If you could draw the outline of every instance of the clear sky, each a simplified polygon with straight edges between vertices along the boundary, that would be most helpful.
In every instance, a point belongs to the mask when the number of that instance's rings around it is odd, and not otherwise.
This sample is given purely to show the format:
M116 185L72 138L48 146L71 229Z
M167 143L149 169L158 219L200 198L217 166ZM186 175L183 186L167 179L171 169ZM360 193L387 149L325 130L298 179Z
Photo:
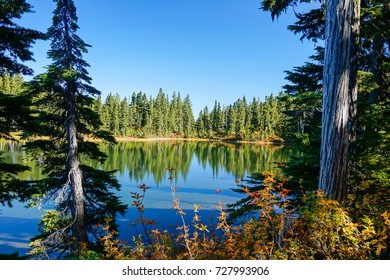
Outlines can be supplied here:
M199 0L195 1L183 0L75 0L79 22L79 35L84 41L92 46L84 57L91 66L88 70L93 80L93 85L102 92L103 101L109 92L118 93L123 97L128 97L134 92L142 91L149 95L155 96L161 87L170 97L174 91L180 92L183 97L189 93L193 106L195 117L204 106L213 107L216 98L223 105L228 105L245 95L248 100L258 96L262 101L266 95L279 93L286 82L284 71L303 64L313 52L314 45L307 41L300 42L299 36L287 30L286 26L296 21L292 9L273 22L269 13L260 10L260 0ZM51 0L27 0L34 8L35 13L24 15L21 24L44 32L51 25L52 15L55 5ZM44 71L43 67L51 63L46 57L49 46L49 42L39 42L32 48L37 62L28 64L38 75Z

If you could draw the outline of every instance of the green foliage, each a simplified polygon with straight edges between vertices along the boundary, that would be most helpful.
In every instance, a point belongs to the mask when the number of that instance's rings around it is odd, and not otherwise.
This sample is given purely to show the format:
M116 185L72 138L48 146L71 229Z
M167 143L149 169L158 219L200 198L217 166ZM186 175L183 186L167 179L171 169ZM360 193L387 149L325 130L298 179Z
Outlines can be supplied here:
M20 180L17 175L22 172L29 170L29 167L20 164L16 164L8 163L4 162L3 158L0 158L0 204L4 205L6 204L11 208L13 199L22 198L24 195L24 190L29 184L29 182ZM1 151L0 156L3 155Z
M18 132L26 127L26 124L29 119L33 119L29 99L21 95L23 80L21 74L31 74L32 70L22 63L33 60L33 55L30 49L35 40L43 38L43 34L37 31L20 26L14 21L21 18L24 13L32 12L31 5L22 0L15 1L7 0L2 0L0 6L0 112L0 138L4 138L8 140L15 140L13 133ZM0 203L11 205L11 201L19 196L22 196L22 192L28 183L17 178L18 174L23 171L28 170L28 168L19 164L13 164L5 161L0 156Z
M109 94L104 103L98 98L92 107L99 112L104 129L111 131L115 136L134 137L182 137L187 138L195 136L202 138L221 138L243 140L281 140L285 123L282 111L284 104L271 94L263 103L255 98L248 104L245 97L239 99L232 105L223 108L217 100L211 112L207 106L200 112L196 122L193 114L191 102L188 94L182 101L180 93L174 92L171 99L161 89L156 97L148 99L145 93L133 93L129 103L126 98L121 100L118 94Z
M45 178L35 182L27 190L31 196L43 196L47 199L55 200L56 209L67 223L61 223L61 227L52 232L43 227L40 228L42 234L39 241L40 248L48 254L53 252L62 253L72 247L81 250L89 245L69 240L70 237L76 237L74 228L76 215L75 210L76 197L71 180L75 165L71 166L75 160L80 161L81 155L86 159L92 160L102 163L106 160L106 155L100 151L98 144L86 139L97 138L110 143L115 143L114 137L108 132L100 128L102 124L97 111L93 111L94 97L101 93L91 85L91 80L86 69L89 65L82 57L89 46L76 34L78 29L76 10L73 1L56 0L57 5L54 13L52 26L48 29L48 34L51 40L51 48L48 53L48 57L52 59L53 63L47 67L47 72L36 77L29 84L29 93L35 107L39 110L38 119L34 127L35 131L27 130L34 138L25 145L30 155L41 167ZM85 237L89 233L96 234L97 229L94 225L102 222L104 217L115 218L117 214L123 214L127 207L119 201L118 197L115 193L120 187L113 172L108 172L93 168L83 163L77 163L77 168L80 168L82 175L82 198L85 217L82 223L86 226L82 230ZM74 135L77 145L70 140ZM117 120L114 127L119 128ZM113 103L118 103L119 97ZM72 152L73 158L69 158Z
M33 60L33 54L30 49L33 43L38 39L43 39L44 35L40 32L20 26L14 21L21 18L23 14L32 12L32 6L24 0L2 0L0 4L0 31L1 35L0 40L0 70L1 72L5 70L12 74L23 74L32 75L32 70L22 63Z
M182 224L177 226L175 233L170 233L164 229L154 228L148 219L143 218L144 208L141 198L146 194L147 186L140 186L143 195L133 194L134 206L141 212L138 222L145 223L145 231L146 237L141 235L133 238L133 245L125 245L118 239L116 231L111 229L108 222L102 226L106 233L100 239L102 247L99 251L83 253L80 259L152 259L163 260L186 259L239 259L328 259L332 260L341 259L377 259L382 256L389 238L387 234L390 228L389 214L385 211L377 217L378 223L367 216L363 216L361 220L354 220L353 214L333 200L327 199L321 192L306 192L302 199L302 204L297 208L292 208L289 193L284 187L284 181L279 181L275 179L272 173L262 173L262 188L246 188L243 192L249 199L256 209L252 217L235 226L228 223L229 215L223 208L222 204L218 205L219 213L217 219L218 223L214 226L207 225L202 222L200 205L194 204L193 219L189 224L186 220L186 212L182 209L177 187L172 187L173 208L181 218ZM174 169L169 169L169 179L173 179Z
M196 129L198 137L205 138L220 138L240 140L266 140L270 141L277 140L281 140L285 123L282 112L284 104L272 95L267 97L263 103L254 97L253 101L248 103L245 97L238 99L234 104L222 108L217 100L211 113L206 106L200 113L196 123Z
M30 108L31 102L26 96L22 94L23 82L22 76L18 74L12 75L5 70L0 73L0 138L8 140L11 147L16 140L17 142L16 135L20 130L27 128L29 121L34 121L33 112ZM21 199L25 196L24 191L30 182L21 180L17 176L24 171L29 170L29 167L19 164L8 162L2 157L3 152L0 152L0 203L10 206L13 199Z
M354 221L351 214L348 210L340 206L336 201L325 198L322 193L309 193L304 196L303 201L304 205L301 209L301 218L297 220L296 224L291 232L291 236L288 241L290 246L289 251L300 258L307 259L366 259L378 259L386 248L386 243L388 239L387 233L389 229L389 220L385 211L379 219L379 224L374 223L369 217L365 216L358 222ZM301 236L304 232L304 237Z
M295 13L296 17L299 20L292 25L288 26L288 29L294 33L294 34L301 33L300 39L303 40L303 39L312 40L315 44L320 40L325 40L325 12L324 3L322 3L322 7L318 9L313 9L306 13Z
M70 230L70 225L72 221L72 217L63 215L62 211L54 210L46 210L38 226L41 234L33 238L29 245L31 249L28 254L28 255L38 259L49 259L51 254L54 252L58 253L60 258L64 254L71 245L75 241L71 239L69 234Z
M132 137L191 137L194 132L194 120L191 102L188 95L183 101L181 95L174 92L171 101L161 88L156 98L148 98L144 92L133 93L128 103L127 98L121 100L119 94L115 94L115 96L110 93L103 104L99 98L92 107L98 108L103 127L107 130L111 131L115 136Z

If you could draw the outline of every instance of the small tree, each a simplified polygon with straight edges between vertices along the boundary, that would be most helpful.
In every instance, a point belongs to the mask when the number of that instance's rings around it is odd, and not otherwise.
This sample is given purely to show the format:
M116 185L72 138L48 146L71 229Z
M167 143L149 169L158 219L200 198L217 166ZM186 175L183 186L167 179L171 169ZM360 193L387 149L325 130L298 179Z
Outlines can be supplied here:
M119 189L119 185L112 173L94 169L80 162L80 155L101 162L105 161L106 155L100 151L96 143L87 141L85 137L99 138L111 143L116 141L108 132L100 130L101 122L98 114L92 110L93 97L101 93L91 85L91 80L86 69L89 65L82 57L89 47L76 33L79 28L77 22L76 8L72 0L55 0L57 5L54 13L52 26L48 29L48 34L51 40L51 47L47 56L53 60L53 64L49 65L46 73L38 76L30 83L31 93L40 112L40 129L38 133L43 139L33 141L27 145L31 153L42 166L47 178L39 182L32 191L44 194L47 198L56 197L57 206L63 215L70 217L70 222L55 231L55 234L48 232L49 237L58 236L57 232L61 233L60 242L54 242L54 248L58 245L63 247L67 237L72 236L76 242L74 248L80 249L82 244L89 244L88 232L95 232L94 225L103 221L104 216L110 216L114 219L118 212L123 213L126 208L110 189ZM43 243L53 245L53 239L47 238L50 243Z

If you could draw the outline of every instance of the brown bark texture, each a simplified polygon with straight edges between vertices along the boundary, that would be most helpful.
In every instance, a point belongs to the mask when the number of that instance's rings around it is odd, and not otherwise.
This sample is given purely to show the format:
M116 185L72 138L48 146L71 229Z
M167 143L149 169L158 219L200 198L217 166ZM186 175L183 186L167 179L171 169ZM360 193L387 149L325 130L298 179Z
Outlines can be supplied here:
M326 28L325 51L324 77L323 100L322 127L321 143L320 166L319 189L323 190L327 196L342 202L346 200L347 194L348 163L349 143L355 139L355 125L357 90L357 55L359 35L360 0L326 0Z

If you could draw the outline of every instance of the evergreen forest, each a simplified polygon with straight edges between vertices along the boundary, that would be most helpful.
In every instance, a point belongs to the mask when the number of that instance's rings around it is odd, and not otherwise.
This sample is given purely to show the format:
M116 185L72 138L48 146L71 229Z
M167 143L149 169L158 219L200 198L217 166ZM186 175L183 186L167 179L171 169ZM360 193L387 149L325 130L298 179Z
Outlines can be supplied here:
M79 36L77 9L73 0L53 0L55 4L51 26L43 33L18 24L20 18L34 10L27 0L0 0L0 138L9 141L22 141L29 160L40 168L43 176L33 180L19 175L32 168L27 165L9 163L0 155L0 203L11 207L15 200L36 208L42 200L52 201L55 207L43 216L38 226L40 234L31 239L31 252L26 256L0 254L1 258L122 260L127 259L250 259L315 260L354 259L367 260L390 259L390 4L388 0L362 0L318 1L321 5L304 13L295 13L296 22L287 28L301 39L318 43L306 63L285 71L286 84L280 93L249 100L243 96L230 105L216 99L213 108L205 106L195 117L190 94L183 96L179 92L165 93L162 88L156 93L135 92L130 96L110 93L104 98L95 87L88 71L91 67L84 57L92 47ZM115 146L118 140L135 138L175 138L190 141L199 140L293 145L300 152L287 162L274 162L281 172L264 171L236 181L235 189L243 198L232 204L219 206L215 226L202 222L199 205L194 204L193 219L188 223L184 222L185 213L174 185L175 167L158 167L159 178L167 176L171 181L173 215L181 216L183 222L174 233L155 227L155 221L145 218L143 199L149 187L141 183L138 192L132 192L132 205L124 204L116 194L122 188L115 176L117 170L101 170L100 165L110 166L111 160L98 143ZM130 245L119 239L117 218L130 207L138 209L139 217L134 223L141 226L143 233L133 237ZM44 72L35 76L26 63L35 60L31 45L40 40L49 41L50 48L46 55L51 61ZM301 0L260 0L259 8L273 18L283 17L285 11L309 1ZM168 152L169 146L164 146L162 157L170 164L174 155ZM199 154L208 153L200 147L189 146ZM153 167L153 162L146 162L145 168ZM244 150L242 157L253 158ZM134 153L133 157L142 158L142 153ZM334 27L335 18L341 23Z
M108 94L104 102L99 95L93 105L94 110L98 112L101 118L103 128L111 132L116 136L129 137L171 137L237 140L265 140L269 141L282 140L283 127L286 119L283 113L283 101L271 95L263 102L255 98L249 103L244 96L229 106L221 106L220 102L216 100L213 108L204 107L196 119L193 113L189 94L183 99L179 93L174 92L170 98L161 88L155 99L143 93L133 93L130 99L125 98L121 99L119 94ZM282 92L279 97L283 96Z

